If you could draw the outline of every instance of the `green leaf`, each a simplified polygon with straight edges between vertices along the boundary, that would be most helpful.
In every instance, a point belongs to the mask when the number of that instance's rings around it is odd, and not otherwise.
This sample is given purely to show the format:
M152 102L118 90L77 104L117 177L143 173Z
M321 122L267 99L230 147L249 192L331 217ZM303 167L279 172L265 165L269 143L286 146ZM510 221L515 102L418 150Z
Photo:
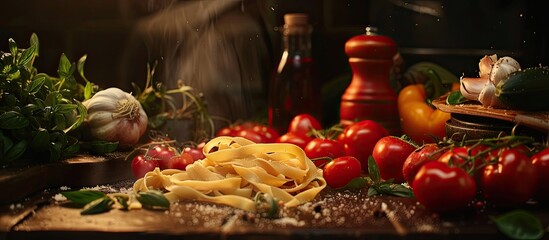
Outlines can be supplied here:
M351 190L360 189L365 187L368 186L368 180L365 178L361 177L357 177L357 178L352 179L349 183L345 185L342 189L347 189Z
M129 207L129 205L127 201L129 200L129 198L124 196L115 196L115 198L120 205L121 205L123 210L127 210Z
M151 190L144 192L140 192L136 198L141 203L144 208L156 210L164 210L169 209L170 205L170 203L166 197L160 192L158 191Z
M381 182L381 179L378 167L373 157L374 156L369 156L368 161L368 172L374 184Z
M57 72L58 72L59 77L64 78L71 76L70 72L71 66L72 68L71 63L65 54L63 53L61 56Z
M87 84L90 83L87 79L84 74L84 66L85 62L87 59L87 55L83 55L79 60L77 64L77 70L80 76L85 80ZM88 99L87 97L86 99Z
M29 125L29 122L27 118L19 112L13 111L9 111L0 115L0 128L3 129L16 129L23 128Z
M2 161L6 162L10 162L18 159L25 153L27 149L27 145L28 145L26 140L21 140L10 148L7 151L4 155Z
M112 204L113 206L114 202L111 198L107 197L102 197L91 202L84 206L84 209L80 212L82 216L83 215L88 215L101 213L106 212L112 209Z
M79 191L74 191L62 192L61 194L67 198L70 201L82 206L86 205L98 199L100 199L106 197L106 194L102 192L94 190L77 190Z
M461 93L460 91L455 91L451 93L447 96L446 103L449 105L455 105L462 104L468 101Z
M33 77L31 84L28 86L28 90L29 94L33 95L39 92L46 80L46 77L43 75L35 75L37 76Z
M18 48L16 42L15 43L14 39L10 38L8 40L9 48L10 52L14 57L17 56L18 50Z
M104 154L109 153L115 151L118 147L119 143L118 142L98 141L94 141L90 142L85 142L87 143L82 142L80 143L82 147L82 148L87 149L96 154Z
M93 95L93 84L91 82L87 82L84 89L84 100L86 100L90 99Z
M402 197L412 198L414 196L412 190L400 184L398 184L387 182L385 182L378 185L374 185L370 188L374 188L376 190L377 194L383 194L395 196Z
M541 239L543 236L545 231L541 222L539 218L526 211L520 210L515 210L497 217L490 217L495 223L500 231L510 238L515 239Z
M30 143L31 150L32 149L36 151L47 151L50 145L50 139L49 132L45 129L40 127L32 139Z
M32 63L31 62L34 58L36 54L37 49L37 45L31 45L30 47L24 50L19 60L19 64L24 65L27 67L31 67L26 64Z
M36 34L34 33L32 33L30 39L30 44L31 46L35 46L35 53L37 57L39 54L39 40Z

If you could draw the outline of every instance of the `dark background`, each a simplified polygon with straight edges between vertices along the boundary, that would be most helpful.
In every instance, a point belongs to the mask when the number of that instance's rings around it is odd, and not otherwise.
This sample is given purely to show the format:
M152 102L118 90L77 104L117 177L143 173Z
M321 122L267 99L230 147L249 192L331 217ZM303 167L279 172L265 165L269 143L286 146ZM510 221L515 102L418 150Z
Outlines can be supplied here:
M319 83L323 84L350 73L344 49L345 42L353 36L364 33L365 26L378 27L378 33L393 38L398 45L406 67L421 61L431 61L445 67L457 75L476 75L478 71L478 61L483 55L496 53L500 56L513 56L524 67L548 65L548 18L542 1L504 0L500 1L492 0L479 1L475 0L449 1L436 0L410 1L350 0L273 0L257 1L243 0L231 8L216 13L213 21L223 18L219 16L234 14L246 15L261 27L261 38L269 48L264 54L259 79L264 89L280 53L280 34L273 29L283 24L282 15L289 12L304 12L310 14L310 22L313 27L313 53L319 72ZM35 65L41 71L55 76L60 54L65 53L74 62L82 55L87 54L86 75L89 80L105 87L116 86L128 91L132 90L131 82L142 84L146 77L146 64L162 58L162 54L157 53L136 41L135 28L142 19L182 3L200 1L152 0L88 0L84 1L64 0L22 0L14 1L0 0L3 11L0 15L0 50L7 51L8 38L12 38L22 47L26 47L31 33L36 32L40 40L40 55Z

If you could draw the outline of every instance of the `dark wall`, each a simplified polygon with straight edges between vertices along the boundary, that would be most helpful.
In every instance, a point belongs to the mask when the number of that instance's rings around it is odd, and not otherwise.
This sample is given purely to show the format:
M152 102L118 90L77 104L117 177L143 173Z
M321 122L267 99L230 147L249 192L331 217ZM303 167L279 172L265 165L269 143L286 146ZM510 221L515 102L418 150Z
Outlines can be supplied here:
M501 56L508 55L514 57L524 66L549 65L548 34L548 20L541 1L505 0L472 0L454 1L432 0L403 1L393 0L244 0L230 11L250 16L264 27L264 39L270 48L263 68L272 69L280 53L280 37L273 27L283 25L282 17L285 12L305 12L309 14L313 28L313 52L321 73L319 81L325 83L350 72L343 49L346 41L353 36L363 33L366 26L376 26L380 34L392 37L396 42L407 66L420 61L432 61L449 69L457 75L476 75L478 61L483 55L496 53ZM142 83L146 76L146 64L158 59L159 55L136 40L135 27L143 19L186 1L168 0L157 1L149 0L88 0L84 1L64 0L0 0L3 11L0 15L0 49L7 50L7 39L13 37L22 47L27 46L31 32L37 33L41 44L41 52L36 64L40 71L54 75L61 53L66 53L73 62L84 54L88 55L86 74L90 80L104 86L118 86L126 90L132 90L131 82ZM265 74L257 81L268 82L269 75ZM213 16L213 21L220 18Z

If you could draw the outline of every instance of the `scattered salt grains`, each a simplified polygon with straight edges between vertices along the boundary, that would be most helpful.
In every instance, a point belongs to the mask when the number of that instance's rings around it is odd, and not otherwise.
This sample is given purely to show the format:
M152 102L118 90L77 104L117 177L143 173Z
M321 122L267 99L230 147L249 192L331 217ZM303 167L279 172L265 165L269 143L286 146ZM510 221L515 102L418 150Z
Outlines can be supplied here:
M273 220L273 223L284 226L292 225L293 226L304 226L305 224L305 222L301 220L301 221L297 219L288 217L282 217L284 218L280 218Z
M11 211L18 209L22 209L25 207L20 203L16 203L18 204L12 204L9 206L10 210L13 210Z
M60 202L65 201L68 199L60 193L57 194L51 197L57 202Z

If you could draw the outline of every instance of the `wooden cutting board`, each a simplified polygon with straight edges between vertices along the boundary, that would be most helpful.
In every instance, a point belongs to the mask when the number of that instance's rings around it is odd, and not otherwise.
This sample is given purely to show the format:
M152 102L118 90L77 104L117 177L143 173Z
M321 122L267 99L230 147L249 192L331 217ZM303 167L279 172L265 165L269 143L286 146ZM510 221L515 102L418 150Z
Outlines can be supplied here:
M512 122L517 124L527 126L542 131L549 132L549 111L532 112L512 110L510 109L504 109L488 108L481 105L480 103L473 101L464 104L454 105L450 105L446 103L446 99L449 93L442 96L432 102L433 105L440 110L445 112L471 115L484 117L488 117Z

